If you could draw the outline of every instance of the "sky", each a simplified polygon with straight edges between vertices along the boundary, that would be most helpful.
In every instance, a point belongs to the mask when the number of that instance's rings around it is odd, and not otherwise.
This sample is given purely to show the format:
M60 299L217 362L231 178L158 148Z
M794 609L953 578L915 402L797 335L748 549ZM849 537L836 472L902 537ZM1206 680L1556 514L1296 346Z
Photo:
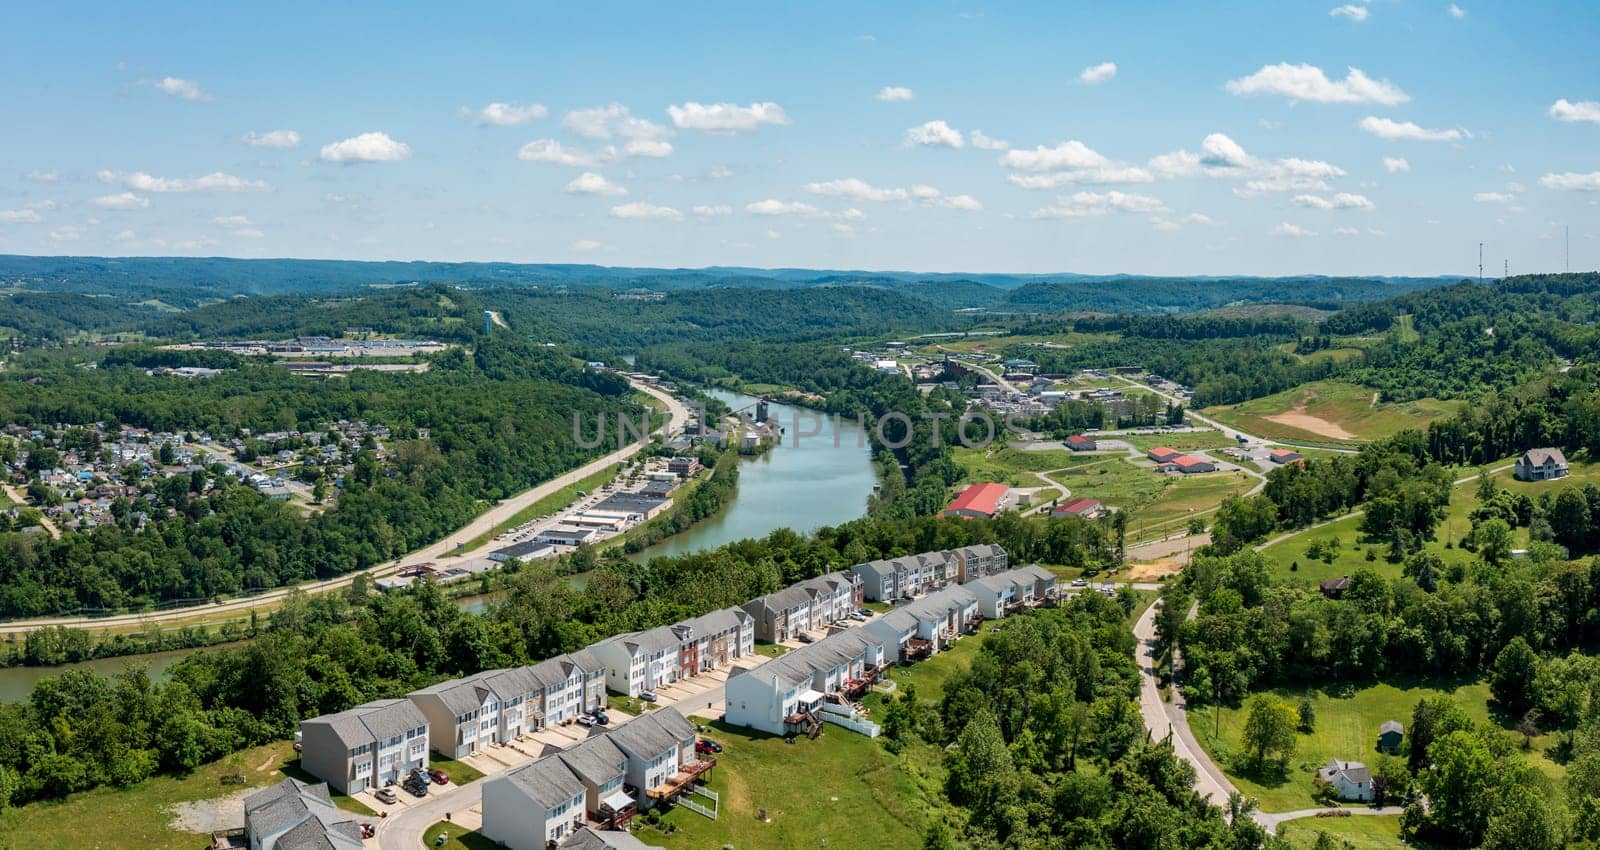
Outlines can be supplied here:
M676 267L720 265L965 272L1476 275L1480 241L1488 274L1558 270L1600 267L1600 14L1588 0L1355 0L1143 3L640 3L270 4L18 4L8 10L0 79L0 253L501 261Z

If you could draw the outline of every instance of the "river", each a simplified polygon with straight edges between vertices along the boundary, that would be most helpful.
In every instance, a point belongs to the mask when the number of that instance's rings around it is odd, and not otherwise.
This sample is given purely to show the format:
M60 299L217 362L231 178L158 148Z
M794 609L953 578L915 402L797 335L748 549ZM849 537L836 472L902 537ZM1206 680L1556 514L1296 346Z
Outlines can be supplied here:
M637 560L712 549L737 540L760 537L785 526L802 533L856 519L865 514L868 499L876 483L876 474L864 433L852 420L841 420L836 434L832 419L814 411L773 402L769 412L784 430L783 443L761 456L742 460L738 485L731 504L718 515L633 556ZM754 404L756 398L715 388L706 392L738 411ZM816 419L821 419L819 435L800 437L796 446L796 432L817 429Z
M163 680L167 671L180 659L197 650L191 649L180 649L154 653L113 658L106 658L55 666L20 666L0 669L0 702L14 702L27 700L35 683L45 678L56 676L74 669L83 669L109 676L135 666L144 666L153 680Z

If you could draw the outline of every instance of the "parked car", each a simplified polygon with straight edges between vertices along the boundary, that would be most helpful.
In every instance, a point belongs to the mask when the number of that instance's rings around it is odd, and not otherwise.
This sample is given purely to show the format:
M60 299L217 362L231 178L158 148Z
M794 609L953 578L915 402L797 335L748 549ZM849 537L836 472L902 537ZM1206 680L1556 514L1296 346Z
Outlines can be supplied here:
M658 702L658 696L652 691L644 691L639 694L638 698L644 702L653 703Z
M1082 578L1073 580L1070 584L1071 587L1078 588L1083 588L1088 586L1088 581Z
M593 716L588 714L584 714L577 717L576 720L577 724L586 728L592 727L595 723Z
M808 633L802 633L797 636L798 641L804 644L809 644L814 643L815 639Z
M695 749L697 753L708 754L713 754L722 752L723 748L719 743L711 739L698 739L695 745Z
M869 618L859 612L853 612L848 615L849 619L860 621L865 621Z
M412 768L408 778L414 779L425 785L431 781L427 771L423 767Z
M379 801L388 804L393 804L397 802L398 797L395 791L390 787L385 787L376 791L374 795Z
M449 784L450 780L449 776L444 771L430 768L426 773L433 782L440 785Z
M426 783L414 777L408 777L402 785L404 790L416 797L426 797L428 793L428 788Z
M857 610L857 614L864 618L870 618L872 614L871 610L864 608Z
M593 713L594 722L598 725L603 726L609 725L609 716L603 711L597 711Z

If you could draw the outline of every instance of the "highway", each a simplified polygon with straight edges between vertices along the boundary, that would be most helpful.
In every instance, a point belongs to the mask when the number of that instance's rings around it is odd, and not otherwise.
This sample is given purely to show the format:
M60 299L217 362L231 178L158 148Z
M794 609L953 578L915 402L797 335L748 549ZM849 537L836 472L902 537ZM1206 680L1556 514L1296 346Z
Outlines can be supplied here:
M245 614L252 610L269 610L296 590L309 594L317 594L348 587L357 574L377 578L394 574L412 565L434 561L452 554L458 542L472 539L492 530L528 506L574 483L630 458L642 449L640 443L632 442L620 449L502 501L447 537L406 555L397 563L391 562L331 579L272 590L255 596L163 611L102 617L56 617L0 623L0 635L22 635L37 629L55 626L106 628L138 628L148 624L159 625L165 621L187 621L220 614ZM642 382L631 382L635 389L664 403L670 418L656 433L670 434L685 427L690 415L687 407L671 395ZM474 555L494 546L493 542L461 555Z

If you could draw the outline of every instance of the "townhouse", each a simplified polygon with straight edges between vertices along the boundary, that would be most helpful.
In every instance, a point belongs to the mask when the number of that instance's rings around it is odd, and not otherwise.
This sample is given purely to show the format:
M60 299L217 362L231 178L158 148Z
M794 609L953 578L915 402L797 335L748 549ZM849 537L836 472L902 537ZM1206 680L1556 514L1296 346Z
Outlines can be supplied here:
M538 706L541 726L560 725L573 721L580 715L592 712L604 701L604 667L596 662L591 672L567 654L541 662L526 669L534 684L533 702ZM597 702L588 685L596 678L601 682Z
M641 715L614 728L606 735L627 757L624 784L637 790L636 801L641 810L652 807L655 803L672 799L682 792L691 782L715 765L715 759L700 759L695 752L696 734L694 728L682 714L675 710L657 710Z
M791 586L745 603L741 608L753 618L756 638L768 642L776 643L786 641L811 630L810 615L812 609L811 594L800 586Z
M736 672L726 683L726 722L776 734L816 733L820 728L825 705L838 706L840 716L857 724L853 727L872 735L877 727L861 722L846 703L863 692L875 680L885 665L893 660L883 640L861 628L836 633L753 668Z
M1004 548L996 544L978 544L949 551L957 565L957 582L965 583L979 577L996 574L1008 569L1008 556Z
M544 712L535 694L542 689L529 667L488 671L459 679L449 680L408 694L408 698L428 718L431 748L442 755L455 759L470 755L491 746L505 743L539 727Z
M488 839L513 850L541 850L555 846L584 826L586 790L584 782L557 757L548 756L483 781L482 790L482 825L479 831Z
M845 620L860 607L864 599L860 577L854 572L840 570L800 582L795 585L805 591L810 599L809 621L813 630L823 628L834 623Z
M850 570L861 579L863 599L873 601L889 601L900 598L913 598L957 578L959 574L959 562L950 552L937 551L888 559L881 559L853 566Z
M370 702L345 711L306 720L301 722L302 768L340 793L349 794L398 782L412 769L426 766L429 737L428 717L406 698Z
M288 778L274 785L247 795L244 799L245 835L250 850L297 850L301 848L323 848L327 850L359 850L363 847L361 826L347 813L334 806L325 783L311 784Z
M733 660L753 653L756 634L755 617L741 608L731 607L677 623L668 628L681 640L678 651L679 678L688 678L726 665Z
M986 619L998 619L1022 607L1036 605L1055 598L1057 594L1057 581L1054 574L1036 565L1031 565L980 578L963 585L976 597L978 612Z
M651 692L678 679L680 668L678 656L683 641L670 627L664 626L643 631L621 635L593 645L588 650L606 667L606 687L611 691L633 697L646 692Z

